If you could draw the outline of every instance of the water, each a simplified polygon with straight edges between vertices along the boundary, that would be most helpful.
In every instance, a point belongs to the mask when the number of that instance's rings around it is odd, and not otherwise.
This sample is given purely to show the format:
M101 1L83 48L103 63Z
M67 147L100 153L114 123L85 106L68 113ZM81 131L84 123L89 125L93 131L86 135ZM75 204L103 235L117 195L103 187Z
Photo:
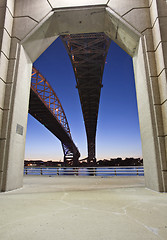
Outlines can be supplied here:
M67 175L88 176L100 176L104 177L111 176L144 176L144 168L142 167L108 167L88 168L51 168L47 167L43 168L37 167L28 167L24 168L24 174L31 175L58 175L63 176Z

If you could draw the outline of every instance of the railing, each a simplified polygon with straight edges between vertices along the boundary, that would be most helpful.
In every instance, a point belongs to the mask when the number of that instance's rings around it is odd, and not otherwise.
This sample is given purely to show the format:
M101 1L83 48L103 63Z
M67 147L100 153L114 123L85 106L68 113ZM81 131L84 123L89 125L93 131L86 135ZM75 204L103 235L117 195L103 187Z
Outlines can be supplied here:
M53 176L51 175L64 176L71 176L69 175L76 176L106 176L104 177L111 176L144 176L144 168L142 167L137 166L137 167L130 166L128 167L84 167L58 167L25 167L24 170L24 174L27 175L46 175Z

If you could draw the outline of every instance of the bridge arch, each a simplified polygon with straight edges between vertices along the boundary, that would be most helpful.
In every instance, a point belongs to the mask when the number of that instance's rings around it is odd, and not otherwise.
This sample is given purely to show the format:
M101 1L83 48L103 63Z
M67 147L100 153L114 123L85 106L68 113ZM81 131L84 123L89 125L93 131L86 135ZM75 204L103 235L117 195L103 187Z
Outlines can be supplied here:
M166 85L166 75L167 59L165 53L166 44L165 46L164 22L166 18L161 19L161 16L167 16L167 7L166 2L162 0L158 1L154 0L140 1L138 0L125 2L124 0L119 1L115 0L108 1L104 0L82 0L79 5L74 1L55 1L51 0L47 1L36 1L35 6L33 1L24 1L15 0L15 6L6 1L5 5L1 8L5 20L3 30L5 35L6 28L10 34L7 37L8 46L4 49L2 40L2 52L4 67L2 73L1 81L5 92L4 97L1 101L3 116L2 122L1 141L0 185L1 191L11 190L22 186L22 176L24 152L26 127L27 119L29 94L32 64L49 45L60 35L81 33L104 32L133 58L140 126L141 132L142 147L145 169L146 186L157 191L167 191L167 165L165 143L165 137L167 132L166 125L166 93L162 86ZM22 129L23 135L17 133L16 128L18 127Z

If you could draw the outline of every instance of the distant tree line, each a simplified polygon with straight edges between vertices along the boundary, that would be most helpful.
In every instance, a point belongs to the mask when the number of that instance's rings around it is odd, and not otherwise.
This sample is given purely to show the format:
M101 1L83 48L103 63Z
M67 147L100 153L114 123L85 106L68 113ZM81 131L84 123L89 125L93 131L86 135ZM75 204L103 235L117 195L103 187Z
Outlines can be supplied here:
M99 160L97 163L97 165L102 166L143 166L143 159L137 158L132 158L134 157L128 158L123 159L119 157L120 158L112 158L109 160L105 159L103 160Z
M128 158L123 159L119 157L117 158L112 158L109 160L106 159L100 160L97 161L95 165L94 163L93 166L143 166L143 159L137 158L132 158L134 157ZM53 160L48 161L36 160L25 160L24 162L24 166L37 167L62 167L64 166L64 162L56 161L51 161ZM89 166L86 161L85 162L79 163L79 165L77 166L84 167ZM92 164L91 165L92 167Z
M64 164L63 162L48 160L50 161L35 160L25 160L24 162L24 166L35 167L58 167L63 165Z

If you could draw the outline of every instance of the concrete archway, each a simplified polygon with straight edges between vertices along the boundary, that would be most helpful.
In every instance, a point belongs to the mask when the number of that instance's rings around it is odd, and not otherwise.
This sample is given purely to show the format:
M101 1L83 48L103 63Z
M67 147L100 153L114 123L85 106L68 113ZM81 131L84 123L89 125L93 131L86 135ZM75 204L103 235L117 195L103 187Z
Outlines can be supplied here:
M167 191L167 166L165 142L167 131L167 124L166 105L167 94L163 87L166 86L166 73L167 59L165 53L166 43L165 45L166 38L164 26L167 22L167 17L161 20L161 14L167 16L167 6L165 1L161 0L158 3L156 0L140 1L138 0L125 2L124 0L119 1L115 0L108 1L104 0L82 0L79 5L74 1L61 1L43 0L35 1L17 0L12 3L7 0L0 8L4 22L3 20L1 43L1 80L0 117L1 130L0 147L0 187L1 191L5 191L17 188L22 186L22 179L26 129L28 109L29 94L32 64L40 55L59 35L77 33L104 32L122 48L133 58L140 126L145 171L146 187L158 191Z

